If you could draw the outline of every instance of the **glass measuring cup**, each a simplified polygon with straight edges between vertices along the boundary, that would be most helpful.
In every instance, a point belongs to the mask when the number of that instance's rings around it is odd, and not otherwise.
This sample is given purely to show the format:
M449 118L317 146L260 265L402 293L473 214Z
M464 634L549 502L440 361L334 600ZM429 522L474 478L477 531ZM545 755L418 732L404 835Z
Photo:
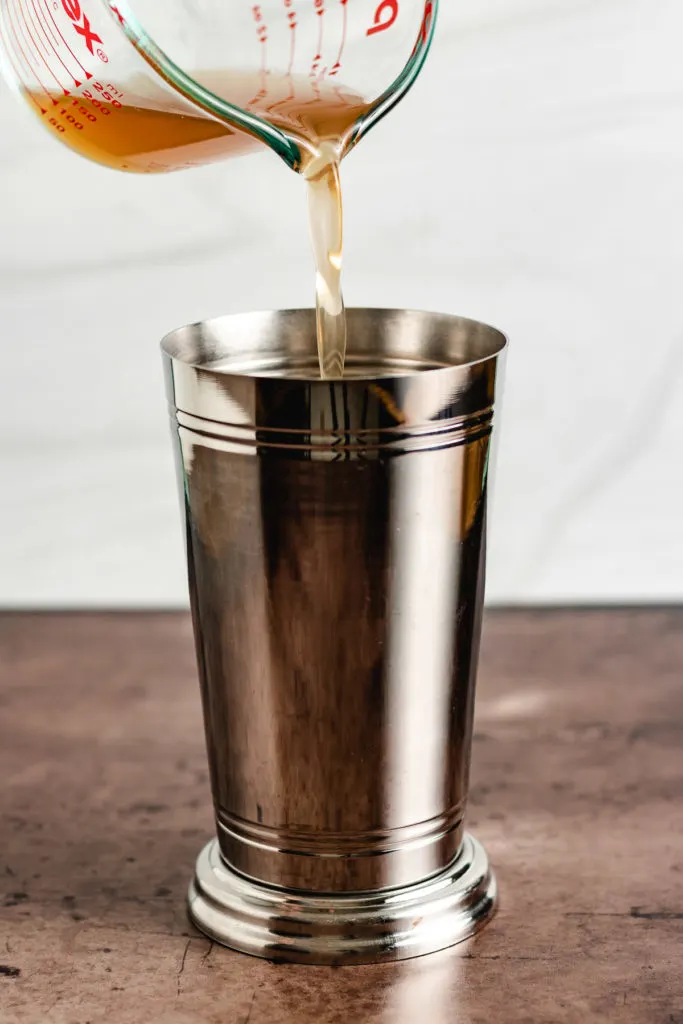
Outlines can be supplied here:
M265 143L296 171L329 140L339 159L406 93L424 62L433 34L437 0L231 0L68 0L0 0L0 58L5 76L54 135L82 155L118 169L141 172L161 172L223 159Z

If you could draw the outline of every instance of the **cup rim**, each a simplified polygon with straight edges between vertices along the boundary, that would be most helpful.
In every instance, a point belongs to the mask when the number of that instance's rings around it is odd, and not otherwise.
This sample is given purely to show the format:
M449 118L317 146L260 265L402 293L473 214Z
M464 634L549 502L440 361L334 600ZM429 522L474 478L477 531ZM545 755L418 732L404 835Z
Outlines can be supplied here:
M386 319L399 315L433 320L435 324L440 323L483 333L489 342L484 351L471 359L446 361L399 370L391 367L392 359L395 367L401 362L399 357L387 356L387 366L378 372L354 374L337 379L322 379L317 372L302 372L290 371L285 375L270 370L264 366L259 370L256 356L247 368L240 367L236 353L234 366L226 362L227 353L210 358L208 345L212 342L219 344L218 331L231 323L237 330L241 321L246 325L247 320L251 321L251 330L261 320L265 331L274 316L298 317L307 316L314 322L315 310L311 307L231 313L187 324L170 331L161 339L160 346L164 357L172 363L206 374L235 379L260 381L286 380L292 383L328 386L335 383L361 384L365 381L394 380L419 377L423 379L472 368L496 359L505 353L510 343L507 335L492 325L469 317L410 308L368 307L347 307L346 312L348 320L367 314L378 315ZM203 356L198 355L196 346L203 340L207 343L207 353ZM353 348L346 356L350 365L354 363ZM314 364L309 355L307 364L310 368ZM372 360L381 364L381 357Z

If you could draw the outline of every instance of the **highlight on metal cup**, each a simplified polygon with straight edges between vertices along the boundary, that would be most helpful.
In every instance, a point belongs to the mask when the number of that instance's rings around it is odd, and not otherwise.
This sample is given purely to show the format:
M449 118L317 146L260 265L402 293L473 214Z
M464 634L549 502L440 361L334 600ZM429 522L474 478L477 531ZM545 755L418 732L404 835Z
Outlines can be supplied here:
M203 932L229 947L272 959L324 964L364 963L417 956L458 943L479 928L495 909L496 884L483 847L464 830L483 594L490 453L506 338L491 327L463 318L402 310L350 309L345 377L329 382L318 377L314 311L296 310L230 316L178 329L162 342L186 538L189 586L217 834L200 853L189 892L190 917Z

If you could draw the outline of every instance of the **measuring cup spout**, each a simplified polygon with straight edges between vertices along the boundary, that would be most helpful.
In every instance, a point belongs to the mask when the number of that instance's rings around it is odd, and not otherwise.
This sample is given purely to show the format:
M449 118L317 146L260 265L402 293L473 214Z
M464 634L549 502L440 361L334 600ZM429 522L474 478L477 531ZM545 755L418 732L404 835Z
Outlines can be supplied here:
M335 145L340 159L405 94L419 72L432 39L437 0L289 0L197 0L191 4L179 0L30 0L0 0L0 66L11 85L55 137L82 155L116 169L144 173L168 171L221 160L265 144L295 171L304 171L320 146Z

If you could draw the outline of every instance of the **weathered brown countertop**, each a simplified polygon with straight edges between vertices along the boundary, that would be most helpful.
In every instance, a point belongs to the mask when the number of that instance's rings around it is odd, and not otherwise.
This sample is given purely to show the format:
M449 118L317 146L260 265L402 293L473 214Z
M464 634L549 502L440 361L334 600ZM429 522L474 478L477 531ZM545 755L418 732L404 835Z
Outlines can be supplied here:
M501 886L501 912L478 938L447 952L393 966L335 969L272 965L216 947L193 930L185 918L185 890L197 851L213 828L189 621L184 615L0 615L0 812L0 1021L4 1024L248 1024L446 1024L617 1021L627 1024L683 1024L683 611L493 613L487 619L480 679L469 824L487 846Z

